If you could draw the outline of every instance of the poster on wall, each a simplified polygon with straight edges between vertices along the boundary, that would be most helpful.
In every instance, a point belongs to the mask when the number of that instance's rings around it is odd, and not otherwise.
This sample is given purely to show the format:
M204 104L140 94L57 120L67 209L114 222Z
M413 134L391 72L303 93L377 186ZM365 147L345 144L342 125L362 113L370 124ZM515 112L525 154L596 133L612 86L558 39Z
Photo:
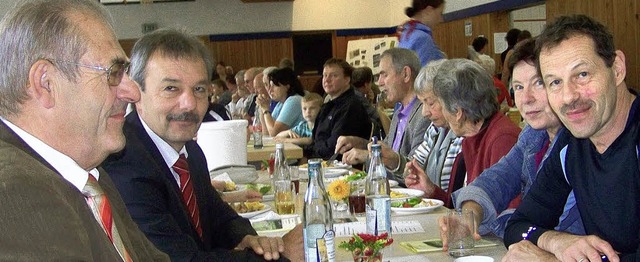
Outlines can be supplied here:
M354 40L348 41L347 50L346 61L354 67L362 67L366 66L372 69L373 74L378 74L380 70L379 66L381 54L387 49L395 47L398 41L397 37L383 37L381 38L377 38Z

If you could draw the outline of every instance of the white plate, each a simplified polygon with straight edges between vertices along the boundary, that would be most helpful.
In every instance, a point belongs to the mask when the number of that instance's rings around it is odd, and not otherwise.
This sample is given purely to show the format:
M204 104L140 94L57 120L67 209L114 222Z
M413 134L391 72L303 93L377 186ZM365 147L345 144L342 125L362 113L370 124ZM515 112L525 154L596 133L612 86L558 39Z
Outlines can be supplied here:
M486 256L464 256L466 257L461 257L454 260L454 262L494 262L494 259L490 257Z
M265 206L262 210L250 212L244 213L238 213L241 217L248 218L254 217L255 216L266 212L271 210L271 208L270 206L265 204Z
M427 213L441 206L443 206L444 202L440 200L424 198L423 200L426 201L430 201L437 205L426 207L417 207L405 208L401 207L395 208L397 207L391 207L391 210L399 214L412 214Z
M392 202L393 201L400 200L404 200L410 198L416 197L420 197L424 195L424 192L420 190L415 189L399 188L394 188L390 190L397 193L398 193L406 194L408 196L404 197L395 197L397 198L391 197Z
M389 186L393 188L394 187L398 187L399 185L399 183L397 181L393 180L389 180Z
M348 170L342 169L325 169L324 172L324 178L333 178L338 177L342 175L348 174Z

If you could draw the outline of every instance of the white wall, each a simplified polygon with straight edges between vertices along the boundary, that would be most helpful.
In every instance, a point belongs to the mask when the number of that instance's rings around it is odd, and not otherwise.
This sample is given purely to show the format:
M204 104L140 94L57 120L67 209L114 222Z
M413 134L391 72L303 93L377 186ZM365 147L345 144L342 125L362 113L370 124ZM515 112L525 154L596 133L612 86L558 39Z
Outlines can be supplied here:
M338 29L390 27L399 24L408 19L404 14L404 9L411 4L411 0L296 0L292 2L244 3L239 0L197 0L193 2L176 2L145 4L111 5L106 6L113 16L115 21L115 28L118 38L122 39L137 38L142 36L142 23L157 23L159 27L176 27L185 28L192 33L197 35L287 31L327 30ZM447 0L445 13L495 1L497 0ZM10 8L19 0L1 0L0 5L0 15L4 15L5 10Z

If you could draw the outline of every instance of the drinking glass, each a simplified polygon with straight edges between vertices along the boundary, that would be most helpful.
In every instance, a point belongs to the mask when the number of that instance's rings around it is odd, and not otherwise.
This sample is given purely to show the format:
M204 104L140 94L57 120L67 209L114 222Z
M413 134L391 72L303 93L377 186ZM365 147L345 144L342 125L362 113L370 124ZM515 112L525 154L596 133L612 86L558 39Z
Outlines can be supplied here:
M351 213L356 216L363 216L366 214L365 205L365 179L359 179L350 182L349 208Z
M295 214L295 209L294 194L292 188L292 184L290 180L278 180L274 182L274 196L276 211L276 213L283 215L284 214Z
M473 234L474 230L474 216L472 210L459 210L449 210L446 218L448 231L448 240L449 246L448 251L451 256L458 257L471 255L473 254L474 242Z

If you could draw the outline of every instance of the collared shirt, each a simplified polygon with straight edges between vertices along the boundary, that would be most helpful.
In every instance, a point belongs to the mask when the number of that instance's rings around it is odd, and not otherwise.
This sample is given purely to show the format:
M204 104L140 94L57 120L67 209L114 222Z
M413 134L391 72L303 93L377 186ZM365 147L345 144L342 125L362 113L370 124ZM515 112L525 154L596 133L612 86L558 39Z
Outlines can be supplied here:
M396 132L393 143L392 147L394 151L398 152L400 148L404 132L406 127L409 120L409 115L410 115L414 105L417 101L417 97L414 97L411 101L406 107L401 104L399 110L397 117L398 117L398 122Z
M0 116L0 119L22 139L30 147L46 161L66 180L76 187L81 192L86 184L88 177L88 173L91 173L98 181L99 177L99 172L95 167L88 171L79 166L76 161L53 148L34 136L5 119Z
M178 159L180 154L184 154L188 159L188 154L184 145L180 151L181 152L176 152L168 143L161 138L152 130L151 130L141 117L140 120L145 130L152 140L161 154L166 164L173 175L179 188L180 186L180 178L178 173L174 171L172 167Z

